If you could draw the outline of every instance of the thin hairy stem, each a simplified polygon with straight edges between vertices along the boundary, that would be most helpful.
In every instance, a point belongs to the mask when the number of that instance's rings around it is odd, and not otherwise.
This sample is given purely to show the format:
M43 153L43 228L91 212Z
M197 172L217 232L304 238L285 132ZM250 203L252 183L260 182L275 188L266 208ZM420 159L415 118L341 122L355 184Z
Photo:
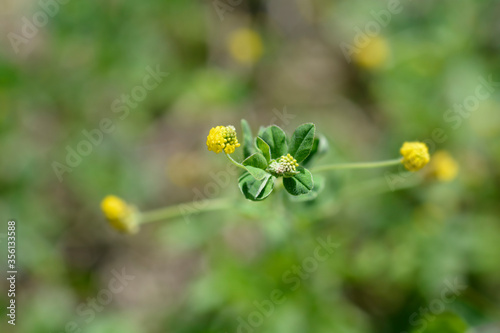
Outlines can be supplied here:
M204 212L221 210L228 209L234 206L231 200L227 199L214 199L210 200L204 200L188 203L184 203L142 213L141 215L140 222L142 224L159 221L171 219L183 216L188 216Z
M247 170L244 166L233 159L229 154L225 153L226 156L231 162L232 163L236 166L245 170L246 172Z
M383 161L371 162L346 163L333 164L329 165L321 166L313 168L309 171L313 172L320 172L333 170L348 169L363 169L383 167L397 165L401 163L401 158L396 159Z

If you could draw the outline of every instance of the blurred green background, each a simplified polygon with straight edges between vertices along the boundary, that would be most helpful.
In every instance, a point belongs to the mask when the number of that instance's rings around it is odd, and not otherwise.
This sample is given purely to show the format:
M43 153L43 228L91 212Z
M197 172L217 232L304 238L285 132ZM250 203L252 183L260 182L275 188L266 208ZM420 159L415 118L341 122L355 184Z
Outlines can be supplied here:
M0 208L2 219L0 242L5 254L8 219L16 219L18 240L17 325L12 328L4 315L0 324L1 332L258 332L435 333L499 332L500 307L500 137L499 85L485 86L480 78L500 82L500 2L491 0L395 1L352 0L332 1L281 0L159 1L30 1L2 0L0 63ZM330 142L330 151L318 163L396 159L402 141L427 141L432 152L446 149L460 167L456 178L444 183L430 176L412 187L415 175L400 182L403 188L392 192L389 180L402 176L397 168L329 172L326 188L316 201L292 204L277 193L262 203L246 202L238 192L236 175L229 185L218 189L215 197L235 197L239 200L230 211L212 212L143 226L137 235L124 236L109 227L98 208L103 197L112 193L145 210L191 201L229 165L225 159L206 150L206 136L213 125L238 124L243 117L255 128L276 123L290 134L298 124L313 121ZM319 238L339 244L326 260L310 266ZM122 270L133 277L117 292L109 292L111 280ZM164 72L153 89L144 89L144 81L150 71ZM443 298L450 283L465 287L451 301ZM81 149L85 154L68 166L68 151ZM2 315L8 302L6 279L2 279ZM94 133L96 144L84 145L88 133ZM101 130L103 118L114 127L106 133ZM304 275L293 270L305 264L311 271ZM1 258L0 268L6 272L6 258ZM279 290L279 305L272 298Z

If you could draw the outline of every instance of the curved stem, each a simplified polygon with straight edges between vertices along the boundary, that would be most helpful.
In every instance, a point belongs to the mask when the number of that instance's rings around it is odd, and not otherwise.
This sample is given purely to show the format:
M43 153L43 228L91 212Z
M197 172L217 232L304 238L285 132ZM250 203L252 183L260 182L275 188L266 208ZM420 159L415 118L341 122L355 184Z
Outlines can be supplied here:
M184 217L204 212L222 210L230 208L234 205L230 199L216 199L210 200L208 199L204 200L170 206L163 208L142 213L140 219L140 224L142 224L185 216Z
M225 153L226 156L231 162L232 163L236 166L245 170L246 171L248 170L240 163L239 163L232 158L229 154Z
M140 224L142 224L175 218L183 216L185 217L191 215L203 212L221 210L231 208L232 204L228 199L216 199L210 200L204 200L188 203L184 203L142 213L140 219ZM234 165L247 171L247 168L233 159L229 154L225 153L226 156Z
M369 162L347 163L333 164L329 165L321 166L314 168L309 171L313 172L319 172L332 170L345 169L362 169L382 167L395 165L400 164L402 159L398 157L398 159L374 162Z

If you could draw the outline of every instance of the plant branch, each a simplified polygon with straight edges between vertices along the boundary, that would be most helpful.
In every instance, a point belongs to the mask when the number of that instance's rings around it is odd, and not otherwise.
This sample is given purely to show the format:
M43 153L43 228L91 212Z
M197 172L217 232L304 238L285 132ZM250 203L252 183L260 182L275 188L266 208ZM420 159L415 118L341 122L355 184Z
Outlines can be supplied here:
M234 206L234 203L228 199L214 199L210 200L204 200L170 206L163 208L142 213L140 220L140 224L142 224L186 216L197 214L204 212L222 210L230 208Z
M247 171L246 167L240 163L239 163L232 158L229 154L225 153L226 156L231 162L232 163L236 166L245 170L246 171Z
M322 166L317 167L310 170L312 172L320 172L333 170L346 169L363 169L383 167L396 165L401 163L401 158L396 159L374 162L368 162L348 163L344 163L334 164Z

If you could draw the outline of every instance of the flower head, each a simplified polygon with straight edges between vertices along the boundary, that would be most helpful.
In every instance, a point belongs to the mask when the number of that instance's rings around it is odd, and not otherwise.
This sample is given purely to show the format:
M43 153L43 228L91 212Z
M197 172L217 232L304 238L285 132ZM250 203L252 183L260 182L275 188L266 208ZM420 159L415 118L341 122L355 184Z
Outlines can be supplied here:
M457 163L453 157L446 151L441 150L433 154L433 158L430 167L430 174L440 181L447 182L452 180L456 177L458 173L459 167Z
M406 169L413 172L417 171L424 167L430 161L430 157L427 145L421 142L405 142L401 148L400 151L403 157L402 162Z
M129 205L121 199L117 197L112 195L108 195L102 200L101 204L101 208L105 216L111 225L116 229L123 232L130 233L136 233L138 230L138 214L135 208Z
M299 165L294 157L289 154L287 154L271 162L268 169L271 173L277 176L283 176L288 177L297 174L296 167L300 166Z
M235 130L234 126L218 126L211 129L209 134L207 138L207 146L209 151L213 151L218 154L223 151L228 154L234 153L235 149L240 146L240 143L238 142L236 130Z

